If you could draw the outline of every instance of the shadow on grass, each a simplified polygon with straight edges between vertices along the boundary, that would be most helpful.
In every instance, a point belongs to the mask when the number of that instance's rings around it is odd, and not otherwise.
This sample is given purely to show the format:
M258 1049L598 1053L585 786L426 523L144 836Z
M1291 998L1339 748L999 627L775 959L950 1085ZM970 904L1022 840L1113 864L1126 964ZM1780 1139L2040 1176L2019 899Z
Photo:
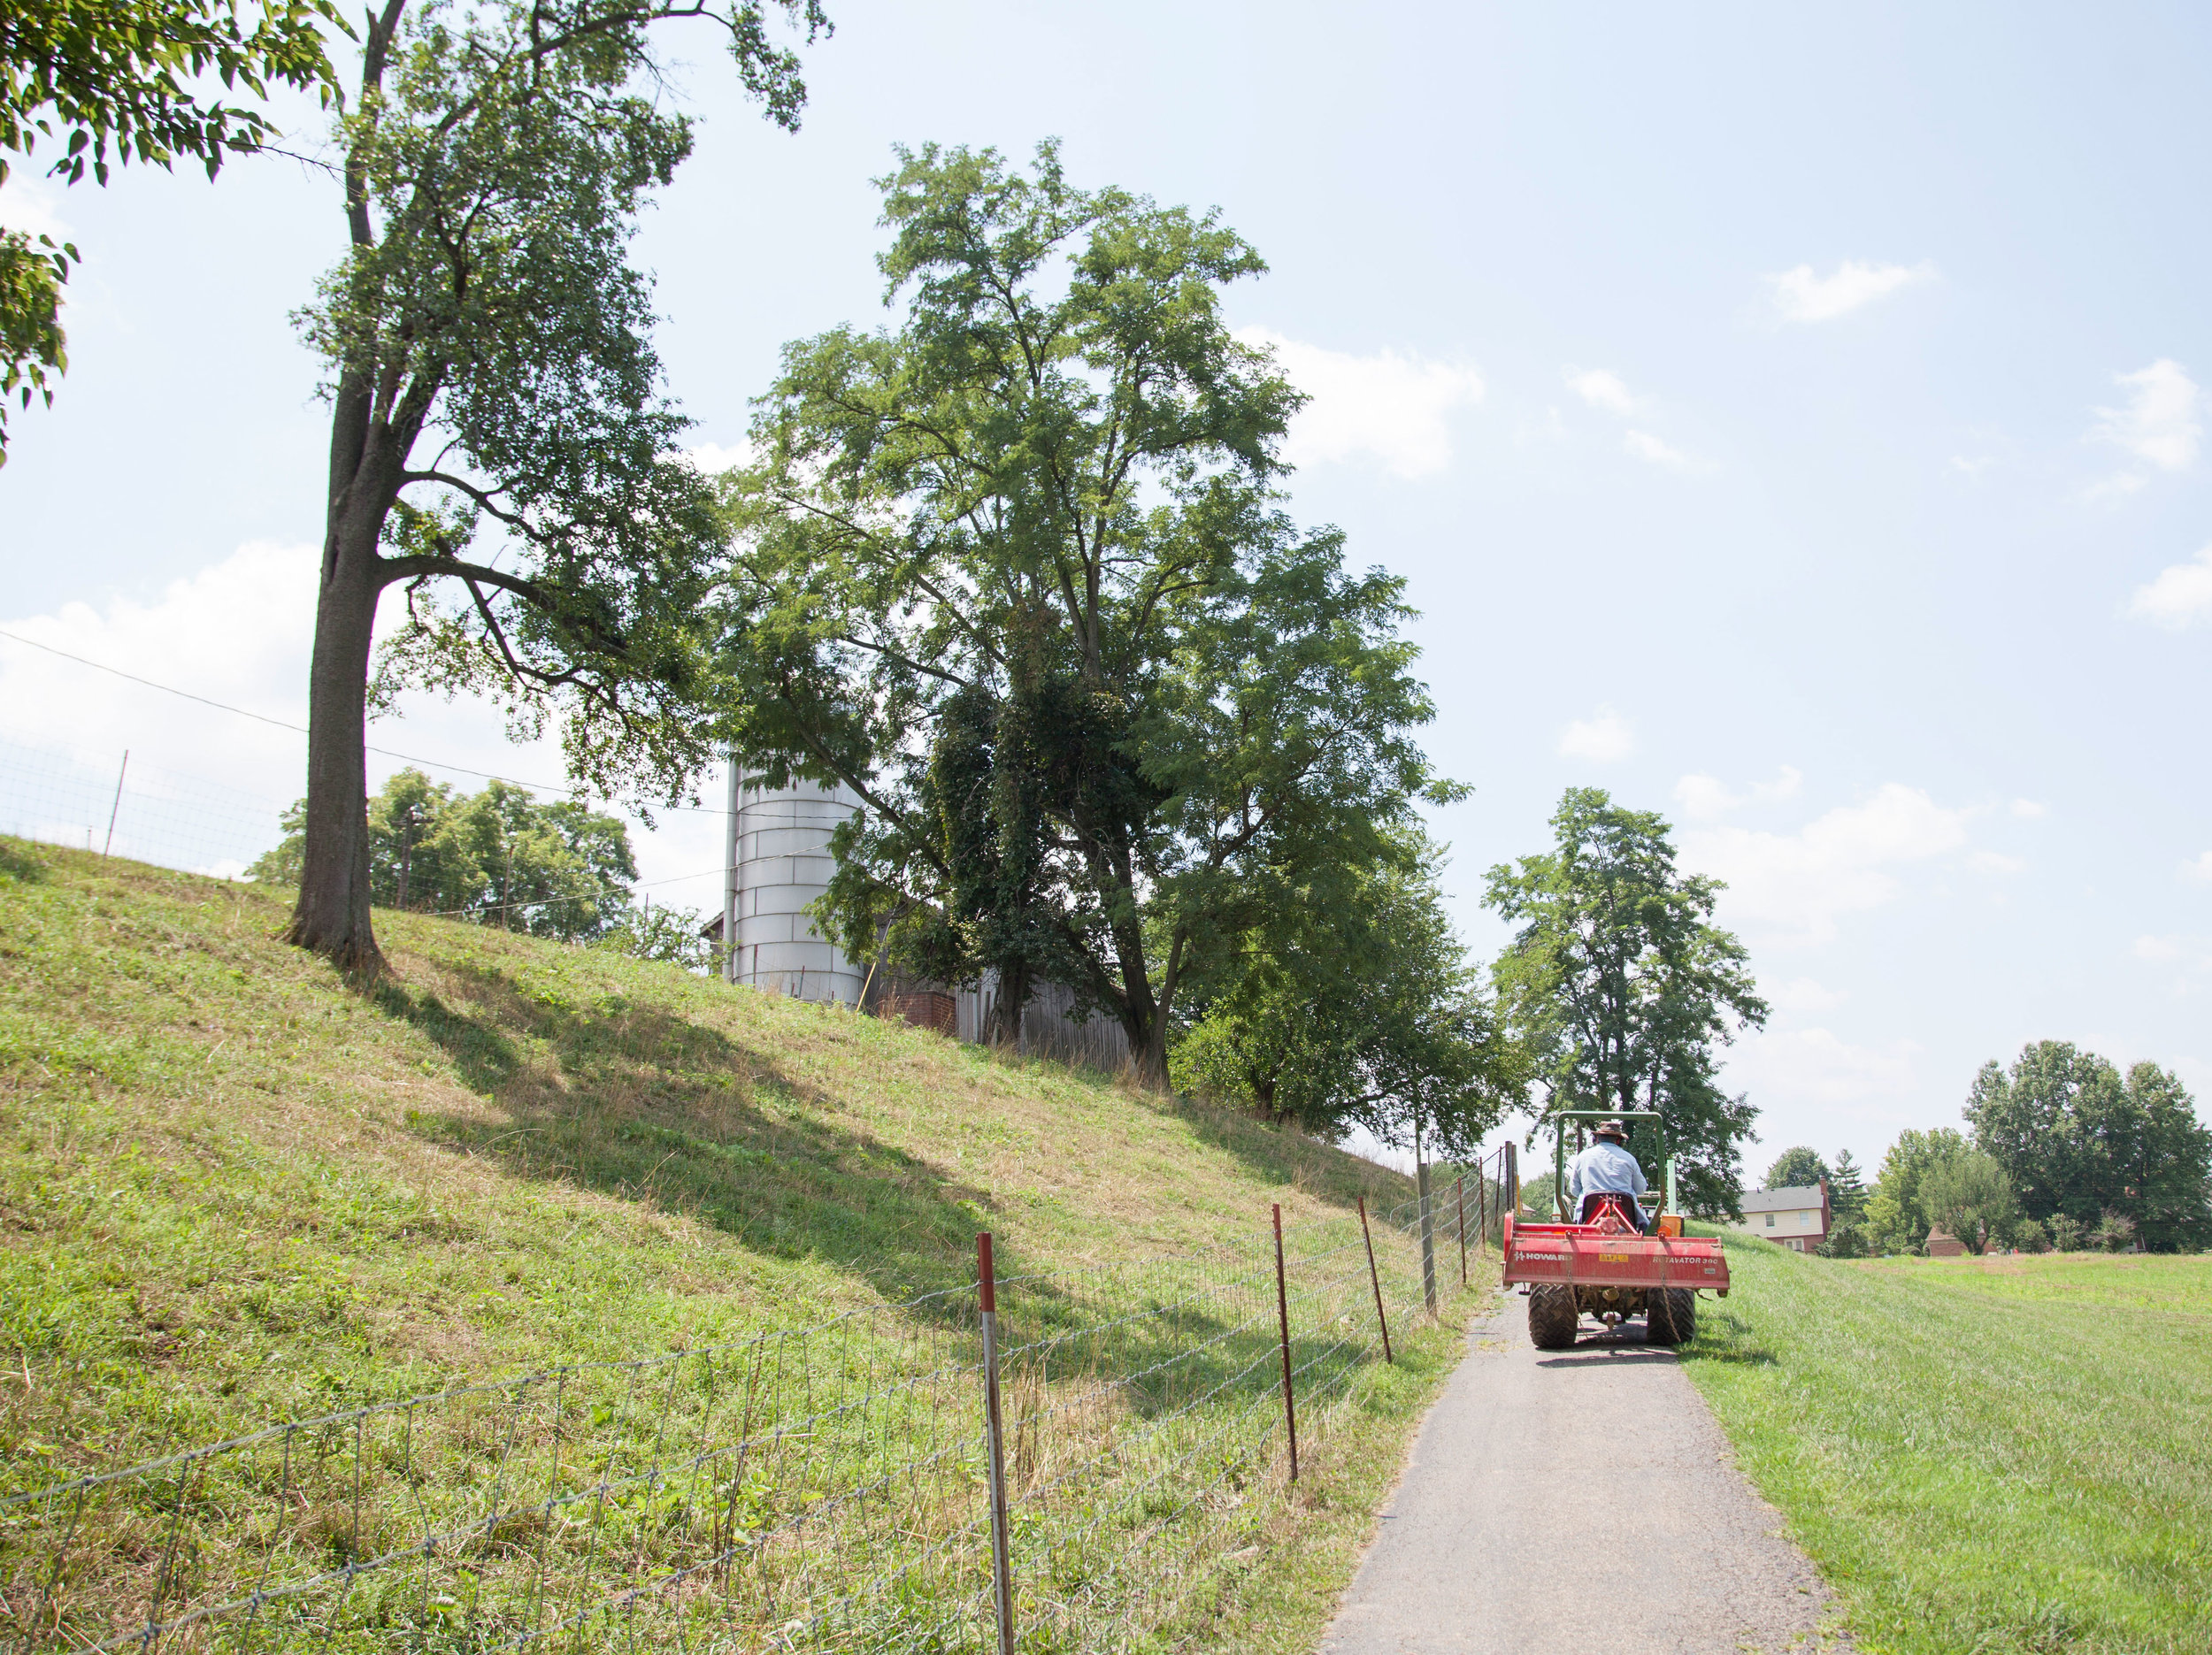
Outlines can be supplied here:
M1683 1348L1682 1355L1700 1361L1738 1365L1778 1366L1778 1359L1770 1350L1754 1341L1749 1325L1743 1319L1731 1313L1705 1310L1700 1318L1699 1336L1694 1345Z
M1325 1203L1351 1208L1363 1193L1371 1208L1402 1203L1410 1193L1410 1181L1379 1166L1341 1153L1293 1130L1278 1127L1236 1110L1177 1096L1156 1105L1187 1123L1201 1141L1226 1152L1270 1182L1294 1184Z
M0 840L0 877L26 884L43 882L49 875L45 860L21 841Z
M772 1054L659 1008L572 1004L525 993L495 969L448 964L464 989L448 999L387 977L369 995L382 1013L415 1028L448 1054L464 1084L493 1101L500 1116L411 1111L408 1123L424 1138L492 1160L517 1177L572 1183L621 1199L684 1214L772 1257L819 1259L864 1279L893 1300L971 1283L975 1235L992 1203L987 1192L892 1145L832 1124L810 1112L764 1108L764 1101L823 1102L818 1089L785 1069Z

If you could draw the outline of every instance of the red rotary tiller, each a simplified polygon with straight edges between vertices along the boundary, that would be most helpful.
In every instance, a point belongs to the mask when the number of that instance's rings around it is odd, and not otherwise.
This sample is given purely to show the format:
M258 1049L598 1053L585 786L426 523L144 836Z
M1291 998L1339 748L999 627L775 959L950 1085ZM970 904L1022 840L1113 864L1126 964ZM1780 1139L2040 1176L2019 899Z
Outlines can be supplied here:
M1584 1222L1540 1223L1505 1218L1502 1238L1504 1285L1520 1285L1527 1295L1531 1340L1540 1350L1564 1349L1573 1345L1581 1315L1594 1315L1610 1328L1636 1314L1645 1316L1647 1344L1673 1346L1694 1337L1696 1291L1708 1289L1724 1298L1730 1275L1718 1241L1685 1236L1675 1191L1675 1165L1671 1158L1666 1164L1666 1193L1651 1235L1642 1234L1625 1207L1631 1196L1609 1194L1597 1199ZM1551 1118L1658 1119L1655 1112L1563 1111ZM1564 1126L1561 1126L1555 1196L1556 1211L1565 1212Z

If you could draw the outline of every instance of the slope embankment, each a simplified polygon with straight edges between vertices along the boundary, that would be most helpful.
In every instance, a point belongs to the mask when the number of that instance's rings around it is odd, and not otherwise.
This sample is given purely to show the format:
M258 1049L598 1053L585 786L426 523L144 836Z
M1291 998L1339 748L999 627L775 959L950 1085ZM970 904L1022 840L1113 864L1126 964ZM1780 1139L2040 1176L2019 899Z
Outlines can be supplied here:
M2 1499L289 1421L343 1416L314 1438L320 1490L306 1488L292 1431L110 1502L68 1544L110 1550L62 1569L78 1613L113 1628L221 1601L245 1572L342 1582L329 1614L486 1616L495 1572L535 1568L494 1629L527 1643L580 1602L579 1631L610 1628L593 1596L630 1567L678 1583L656 1611L692 1617L686 1569L716 1582L715 1612L733 1615L749 1567L765 1616L844 1590L823 1559L858 1575L912 1540L940 1574L896 1569L866 1609L893 1643L972 1614L976 1540L974 1237L991 1230L1008 1291L1010 1476L1025 1517L1021 1612L1041 1626L1108 1607L1132 1635L1171 1622L1226 1648L1310 1647L1414 1419L1452 1359L1451 1329L1420 1317L1409 1236L1386 1224L1374 1236L1402 1360L1379 1360L1355 1202L1401 1207L1407 1181L1300 1135L1046 1063L1013 1064L921 1031L725 986L672 969L408 914L379 916L391 975L364 990L275 940L285 906L266 891L0 840L0 1304ZM1293 1366L1312 1398L1303 1481L1286 1490L1276 1430L1280 1361L1267 1224L1279 1203L1289 1238ZM57 1541L16 1505L0 1552L10 1613ZM385 1605L346 1573L411 1545L429 1562ZM477 1401L357 1414L482 1381ZM1176 1558L1161 1579L1132 1579L1133 1558Z

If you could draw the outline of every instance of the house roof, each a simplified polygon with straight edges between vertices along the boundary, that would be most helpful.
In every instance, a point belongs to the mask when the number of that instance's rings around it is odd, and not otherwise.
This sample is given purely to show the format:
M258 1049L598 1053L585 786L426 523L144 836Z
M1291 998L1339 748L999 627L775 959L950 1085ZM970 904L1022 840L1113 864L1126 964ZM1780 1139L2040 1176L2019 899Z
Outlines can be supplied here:
M1742 1208L1747 1214L1807 1209L1819 1210L1824 1207L1823 1191L1818 1185L1809 1186L1786 1186L1774 1190L1745 1192L1741 1199Z

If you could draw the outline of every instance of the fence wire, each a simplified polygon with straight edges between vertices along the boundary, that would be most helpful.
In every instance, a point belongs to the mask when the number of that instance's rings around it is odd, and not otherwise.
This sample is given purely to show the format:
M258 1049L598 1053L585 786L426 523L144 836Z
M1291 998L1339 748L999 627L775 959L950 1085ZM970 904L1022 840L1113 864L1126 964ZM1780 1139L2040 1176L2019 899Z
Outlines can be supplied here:
M0 1636L19 1655L158 1649L255 1655L670 1647L684 1651L995 1651L997 1646L978 1294L967 1287L728 1345L624 1363L574 1366L302 1420L121 1468L63 1476L30 1465L0 1470ZM1262 1231L1238 1257L1164 1260L998 1283L998 1343L1016 1625L1022 1651L1111 1651L1135 1648L1175 1618L1260 1518L1287 1473L1273 1242ZM1424 1314L1417 1201L1373 1215L1376 1279L1359 1230L1337 1221L1286 1230L1285 1293L1301 1443L1325 1447L1336 1408L1385 1354L1377 1309L1409 1324ZM1487 1234L1471 1197L1463 1229L1448 1178L1431 1194L1436 1280L1455 1295L1459 1245L1480 1256Z

